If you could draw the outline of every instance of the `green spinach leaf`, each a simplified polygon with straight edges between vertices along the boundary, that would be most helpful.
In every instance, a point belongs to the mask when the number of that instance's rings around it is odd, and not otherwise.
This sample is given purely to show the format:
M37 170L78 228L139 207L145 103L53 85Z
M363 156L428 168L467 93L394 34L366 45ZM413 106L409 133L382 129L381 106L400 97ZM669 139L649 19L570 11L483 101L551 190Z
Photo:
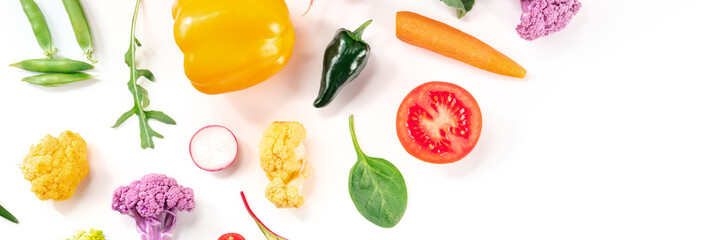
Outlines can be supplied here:
M440 0L449 6L455 8L457 12L457 17L460 18L464 17L472 8L475 2L475 0Z
M401 219L406 209L407 203L407 190L405 181L400 171L391 163L384 159L366 156L362 151L358 144L354 129L353 115L349 119L350 130L353 142L358 158L357 162L352 168L350 172L349 183L349 189L350 195L358 211L369 221L381 227L387 228L394 227Z

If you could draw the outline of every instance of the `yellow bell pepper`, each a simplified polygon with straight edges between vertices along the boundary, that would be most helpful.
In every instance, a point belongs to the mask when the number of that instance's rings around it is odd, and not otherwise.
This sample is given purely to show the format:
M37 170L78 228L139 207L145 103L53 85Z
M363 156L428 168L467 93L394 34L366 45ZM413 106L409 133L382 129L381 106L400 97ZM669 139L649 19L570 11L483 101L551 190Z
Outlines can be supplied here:
M184 66L186 75L196 89L207 94L217 94L245 89L266 80L280 71L288 62L291 56L295 37L287 6L284 0L176 0L173 7L175 41L184 55Z

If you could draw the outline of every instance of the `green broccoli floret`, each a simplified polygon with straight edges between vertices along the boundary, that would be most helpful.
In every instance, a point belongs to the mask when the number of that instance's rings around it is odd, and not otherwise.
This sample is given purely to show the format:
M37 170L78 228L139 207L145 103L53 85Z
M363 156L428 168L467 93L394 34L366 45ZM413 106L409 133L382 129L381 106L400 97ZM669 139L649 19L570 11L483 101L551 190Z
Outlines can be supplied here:
M105 238L102 231L95 229L92 228L86 231L77 231L76 234L72 237L65 240L105 240Z

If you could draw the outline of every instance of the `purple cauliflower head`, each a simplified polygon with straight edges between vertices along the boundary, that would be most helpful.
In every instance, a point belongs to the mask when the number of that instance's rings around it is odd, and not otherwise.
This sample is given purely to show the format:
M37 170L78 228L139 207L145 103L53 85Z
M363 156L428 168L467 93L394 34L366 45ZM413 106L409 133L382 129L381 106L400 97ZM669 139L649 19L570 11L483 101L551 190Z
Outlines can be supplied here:
M137 228L142 240L170 240L173 234L177 213L181 211L192 211L195 206L193 189L180 186L175 179L162 174L149 174L133 182L129 185L119 187L114 191L112 203L112 209L125 215L129 215L135 219Z
M521 0L522 10L521 21L516 30L520 37L529 41L542 37L561 30L567 26L567 25L581 8L581 3L577 0Z

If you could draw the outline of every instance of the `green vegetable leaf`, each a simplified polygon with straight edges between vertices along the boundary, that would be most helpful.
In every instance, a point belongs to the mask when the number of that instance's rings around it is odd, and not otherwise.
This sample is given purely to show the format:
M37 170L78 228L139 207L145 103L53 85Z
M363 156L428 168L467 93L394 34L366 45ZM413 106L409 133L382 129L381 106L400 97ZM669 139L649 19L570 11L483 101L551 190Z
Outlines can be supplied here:
M173 119L164 113L160 111L146 111L146 116L151 119L154 119L163 123L171 125L175 125L176 123Z
M154 76L152 72L146 69L138 69L137 72L137 74L148 79L148 80L153 81L155 80Z
M457 17L460 18L464 17L472 8L475 2L475 0L440 0L443 2L447 5L456 9L457 13Z
M122 115L120 117L112 127L112 128L116 128L126 121L127 120L133 115L136 113L137 109L138 108L134 107L132 109L126 112Z
M267 228L257 217L252 211L249 206L245 197L244 192L241 192L241 197L243 201L245 207L248 212L254 220L260 229L263 233L267 240L287 240L287 239L276 234Z
M19 221L8 211L3 207L0 204L0 216L1 216L6 219L14 223L19 223Z
M391 163L384 159L366 156L359 146L355 135L353 118L352 114L349 119L350 129L351 134L358 159L356 163L352 168L350 172L349 183L349 189L350 195L358 211L369 221L381 227L390 228L398 224L404 214L407 204L407 188L403 177L400 171Z
M133 59L133 52L132 54L131 49L129 49L126 53L124 58L125 60L126 66L127 64L130 68L132 64L133 65L135 64L130 62L134 62Z
M130 68L131 64L132 60L135 58L133 56L135 49L131 46L131 49L128 50L125 55L125 62ZM134 41L133 41L130 43L134 42L136 47L140 47L142 46L139 41L138 39L133 36ZM130 34L134 35L135 19L133 21L133 27L132 25L133 32Z
M154 75L148 69L137 69L135 61L136 51L141 45L135 36L135 28L141 0L137 0L131 26L130 46L125 55L125 61L130 69L130 79L127 85L133 97L134 106L131 110L122 114L113 127L117 127L123 123L133 115L137 115L139 120L141 144L141 149L154 148L153 137L158 138L163 138L163 136L152 129L148 123L149 119L154 119L167 124L175 124L175 121L167 115L159 111L151 111L145 110L150 104L149 95L146 89L139 85L138 81L142 76L154 82Z

